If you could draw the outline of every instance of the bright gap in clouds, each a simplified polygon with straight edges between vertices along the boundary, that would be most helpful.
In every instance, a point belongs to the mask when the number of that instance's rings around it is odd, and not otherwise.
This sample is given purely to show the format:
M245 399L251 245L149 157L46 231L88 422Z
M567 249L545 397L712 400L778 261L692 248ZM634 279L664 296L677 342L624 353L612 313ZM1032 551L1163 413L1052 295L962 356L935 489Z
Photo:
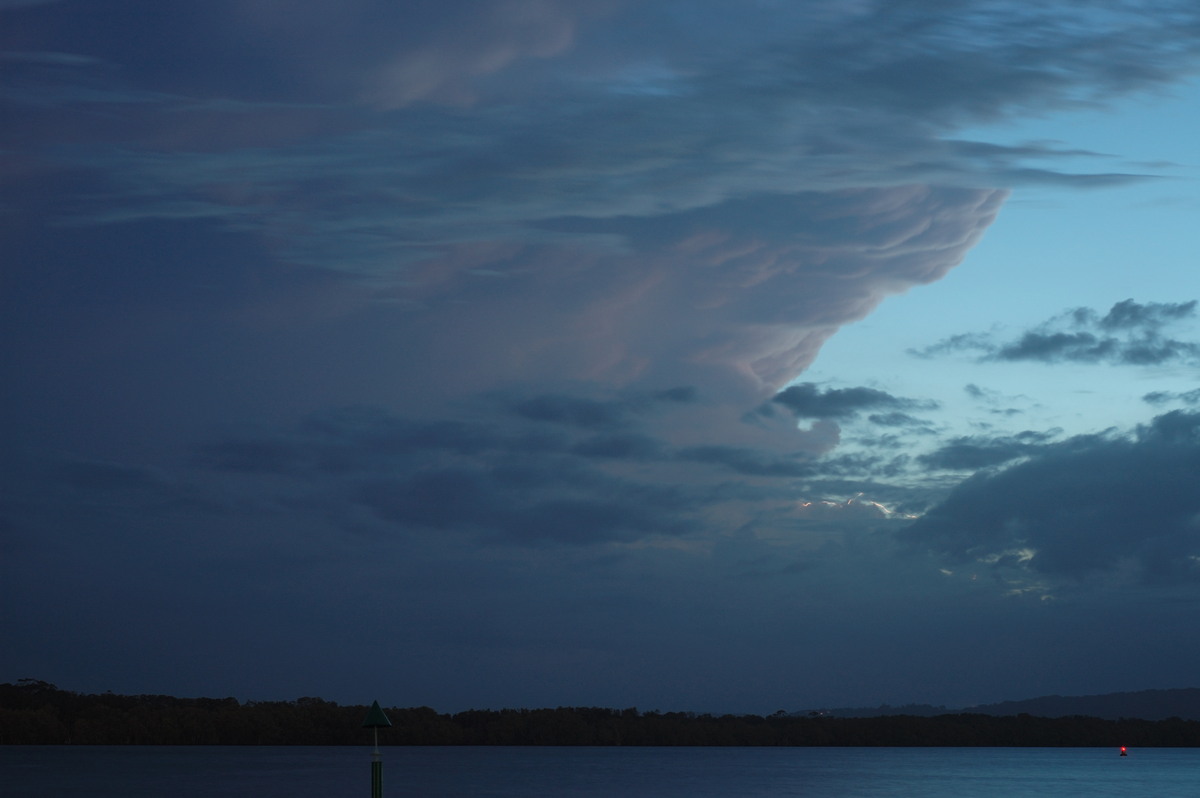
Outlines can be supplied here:
M1141 399L1152 392L1182 393L1197 388L1195 363L1182 360L1139 366L1031 362L981 363L971 351L920 361L908 353L961 334L985 334L1008 340L1075 308L1086 307L1103 314L1118 302L1181 303L1200 297L1200 273L1194 256L1200 249L1200 165L1194 142L1200 139L1200 83L1191 81L1150 97L1129 98L1102 109L1062 112L1041 118L957 131L963 138L1016 146L1037 141L1084 154L1063 157L1054 166L1065 171L1117 171L1147 175L1143 181L1091 191L1026 184L1013 193L984 237L960 266L938 282L888 300L864 321L845 327L826 343L813 367L800 379L836 386L862 383L907 396L935 398L945 406L937 420L945 429L965 434L985 428L1059 428L1066 435L1130 427L1160 411ZM1189 317L1172 326L1171 333L1180 340L1200 341L1200 323ZM1009 404L982 406L965 392L970 384ZM1002 408L1012 413L1007 421L996 414Z

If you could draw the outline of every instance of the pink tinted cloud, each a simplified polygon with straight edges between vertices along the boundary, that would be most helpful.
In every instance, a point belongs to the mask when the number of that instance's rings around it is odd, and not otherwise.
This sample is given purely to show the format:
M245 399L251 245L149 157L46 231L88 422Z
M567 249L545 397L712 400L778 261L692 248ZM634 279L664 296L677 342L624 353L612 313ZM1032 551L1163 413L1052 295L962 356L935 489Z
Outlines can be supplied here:
M450 105L471 105L477 98L475 80L500 71L523 58L548 58L566 51L574 41L577 16L568 5L550 0L505 0L480 6L477 11L440 31L432 40L418 47L398 53L377 70L363 93L365 99L381 108L399 108L421 101Z
M861 319L886 297L938 279L960 262L998 212L1005 191L892 187L831 194L788 207L794 224L721 228L711 219L672 221L665 232L630 233L625 248L606 247L597 237L521 246L506 242L454 245L412 271L416 284L393 290L392 297L418 303L411 319L429 353L440 353L422 366L463 388L486 389L502 382L584 381L619 388L660 389L682 384L698 386L709 395L750 406L794 380L811 364L825 340L844 324ZM438 363L455 361L454 375L446 375Z
M244 24L266 36L262 44L280 64L312 86L330 92L328 98L341 100L350 95L362 103L382 109L397 109L424 102L440 105L471 106L480 96L480 82L525 60L556 57L573 47L581 20L608 12L613 0L457 0L445 3L396 3L383 0L348 0L334 5L318 0L243 0L230 6L234 25Z

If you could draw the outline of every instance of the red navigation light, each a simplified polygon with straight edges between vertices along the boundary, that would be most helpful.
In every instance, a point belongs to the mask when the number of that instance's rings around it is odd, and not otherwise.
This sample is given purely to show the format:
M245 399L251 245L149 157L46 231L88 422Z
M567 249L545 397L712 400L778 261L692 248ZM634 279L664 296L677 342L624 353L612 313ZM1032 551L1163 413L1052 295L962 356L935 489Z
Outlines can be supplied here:
M1126 756L1127 754L1127 750L1125 746L1121 746L1120 749L1120 755L1122 756Z

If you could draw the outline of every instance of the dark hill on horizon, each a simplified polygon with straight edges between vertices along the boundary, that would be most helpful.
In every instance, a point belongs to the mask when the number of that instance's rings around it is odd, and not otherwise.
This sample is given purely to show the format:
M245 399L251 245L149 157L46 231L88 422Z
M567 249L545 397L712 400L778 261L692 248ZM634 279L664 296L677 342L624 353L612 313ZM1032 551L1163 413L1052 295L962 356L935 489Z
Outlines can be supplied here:
M1000 716L1027 714L1038 717L1055 718L1075 716L1082 716L1113 720L1124 718L1156 721L1175 717L1187 720L1200 720L1200 688L1177 688L1078 696L1051 695L1021 700L959 708L925 705L909 705L897 707L886 705L874 708L843 708L808 711L799 714L815 713L848 718L878 717L900 715L928 717L952 713L970 713Z
M380 743L389 745L788 746L1192 747L1200 749L1200 720L1182 720L1200 705L1200 690L1171 690L1070 698L1054 697L992 705L990 715L981 706L965 710L927 709L936 716L919 717L919 707L867 709L868 716L832 716L828 713L753 715L722 715L582 707L476 710L445 714L428 707L383 707L392 725L382 731ZM49 683L26 679L14 684L0 684L0 745L365 745L363 722L369 711L365 705L344 705L306 696L293 701L241 702L234 698L179 698L161 695L82 694L61 690ZM1055 717L1036 716L1026 711L1081 713ZM1134 715L1167 715L1166 719L1137 719ZM1120 719L1098 718L1098 714L1121 713Z

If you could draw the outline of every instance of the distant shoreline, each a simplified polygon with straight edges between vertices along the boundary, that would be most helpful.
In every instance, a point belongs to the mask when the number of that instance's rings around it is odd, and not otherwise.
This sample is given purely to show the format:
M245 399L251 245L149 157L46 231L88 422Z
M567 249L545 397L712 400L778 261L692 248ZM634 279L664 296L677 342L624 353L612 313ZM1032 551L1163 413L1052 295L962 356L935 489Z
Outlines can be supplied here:
M379 731L381 746L697 746L982 747L1200 747L1200 721L1171 718L1156 720L1108 719L1078 715L1051 718L1028 714L996 715L956 711L938 715L888 714L871 717L842 717L827 714L719 715L580 707L486 710L444 714L427 707L384 709L392 725ZM78 694L41 681L24 680L17 684L0 684L0 745L364 745L372 738L362 724L369 708L365 705L343 705L317 698L263 702L153 695Z

